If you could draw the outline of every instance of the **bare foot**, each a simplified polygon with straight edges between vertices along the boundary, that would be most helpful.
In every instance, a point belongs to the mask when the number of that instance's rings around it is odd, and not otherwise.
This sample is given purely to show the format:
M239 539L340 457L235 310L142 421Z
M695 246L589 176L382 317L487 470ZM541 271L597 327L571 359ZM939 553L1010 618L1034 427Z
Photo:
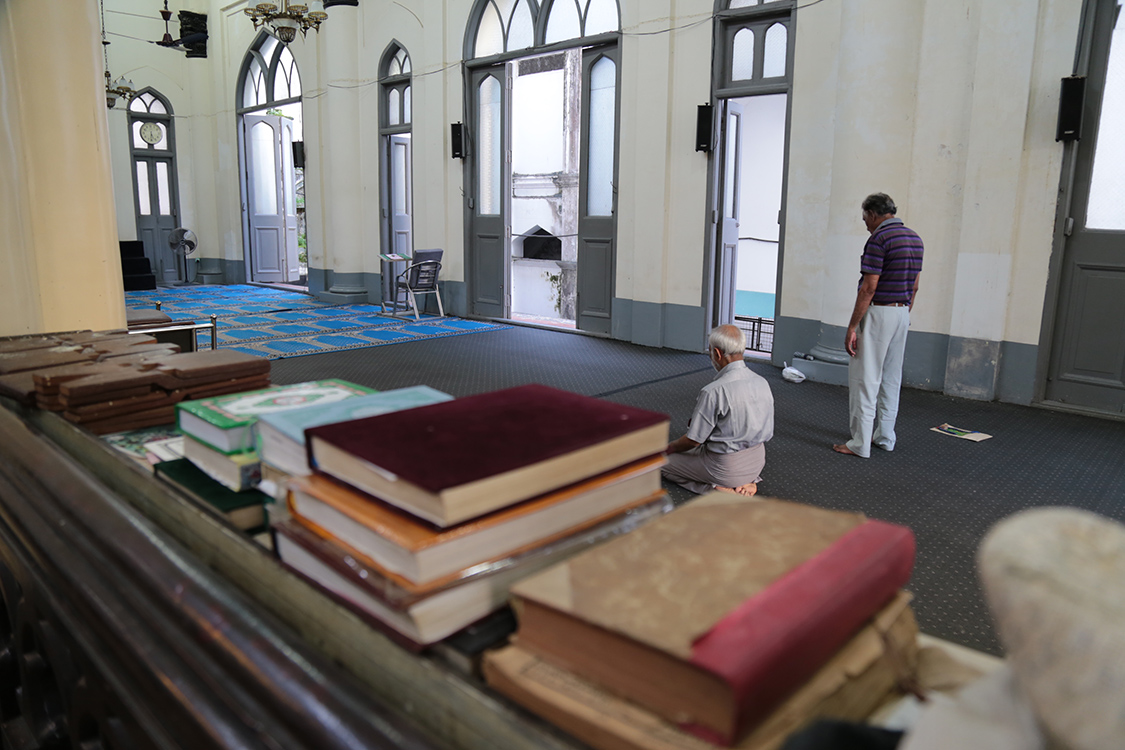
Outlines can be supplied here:
M846 444L834 444L832 447L835 452L847 455L859 456L857 454L848 448Z
M727 487L717 486L714 488L718 491L745 496L754 496L757 491L757 483L749 483L736 487Z

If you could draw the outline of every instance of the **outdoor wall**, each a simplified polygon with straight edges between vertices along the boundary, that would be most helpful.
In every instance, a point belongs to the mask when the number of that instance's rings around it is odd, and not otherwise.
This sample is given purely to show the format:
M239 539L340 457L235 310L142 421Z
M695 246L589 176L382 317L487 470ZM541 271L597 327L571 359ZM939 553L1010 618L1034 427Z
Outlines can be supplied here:
M990 400L1002 392L1019 401L1030 401L1063 149L1053 141L1059 79L1072 72L1081 0L967 0L902 4L893 0L842 0L797 11L787 219L776 362L820 343L839 347L855 299L859 256L867 234L860 219L860 201L870 192L885 191L897 200L900 215L927 243L920 293L914 309L906 370L909 384Z

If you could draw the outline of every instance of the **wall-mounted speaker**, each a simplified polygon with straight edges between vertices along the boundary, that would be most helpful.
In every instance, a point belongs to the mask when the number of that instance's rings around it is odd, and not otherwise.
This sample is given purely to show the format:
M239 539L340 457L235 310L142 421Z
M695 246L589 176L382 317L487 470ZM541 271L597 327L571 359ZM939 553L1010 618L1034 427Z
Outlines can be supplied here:
M710 152L712 149L713 111L713 105L709 104L698 105L697 114L696 139L695 151Z
M450 125L451 131L451 157L457 159L464 158L464 136L463 125L460 123L454 123Z
M293 162L294 168L305 168L305 151L303 141L292 141Z
M1083 115L1086 77L1081 76L1062 77L1061 84L1056 137L1056 141L1073 141L1080 140Z

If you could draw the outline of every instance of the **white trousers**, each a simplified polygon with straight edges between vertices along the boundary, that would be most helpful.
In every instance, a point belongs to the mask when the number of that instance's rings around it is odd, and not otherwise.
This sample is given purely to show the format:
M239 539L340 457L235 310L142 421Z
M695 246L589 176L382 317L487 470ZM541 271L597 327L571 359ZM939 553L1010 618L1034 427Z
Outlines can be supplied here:
M893 450L896 442L895 425L898 410L904 354L909 322L909 308L904 306L879 306L871 305L858 328L857 354L849 362L849 406L851 439L846 444L851 451L863 457L869 457L872 444L889 451Z

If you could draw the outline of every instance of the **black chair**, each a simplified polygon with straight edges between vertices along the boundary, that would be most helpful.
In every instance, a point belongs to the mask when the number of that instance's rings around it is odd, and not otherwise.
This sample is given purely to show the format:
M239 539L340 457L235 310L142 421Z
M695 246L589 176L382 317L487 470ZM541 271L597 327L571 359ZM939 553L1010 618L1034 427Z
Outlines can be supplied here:
M432 294L436 297L440 316L445 316L438 286L438 279L443 251L439 250L422 250L416 251L411 263L397 277L393 299L392 315L397 315L400 297L404 304L408 297L416 320L420 318L416 295Z

